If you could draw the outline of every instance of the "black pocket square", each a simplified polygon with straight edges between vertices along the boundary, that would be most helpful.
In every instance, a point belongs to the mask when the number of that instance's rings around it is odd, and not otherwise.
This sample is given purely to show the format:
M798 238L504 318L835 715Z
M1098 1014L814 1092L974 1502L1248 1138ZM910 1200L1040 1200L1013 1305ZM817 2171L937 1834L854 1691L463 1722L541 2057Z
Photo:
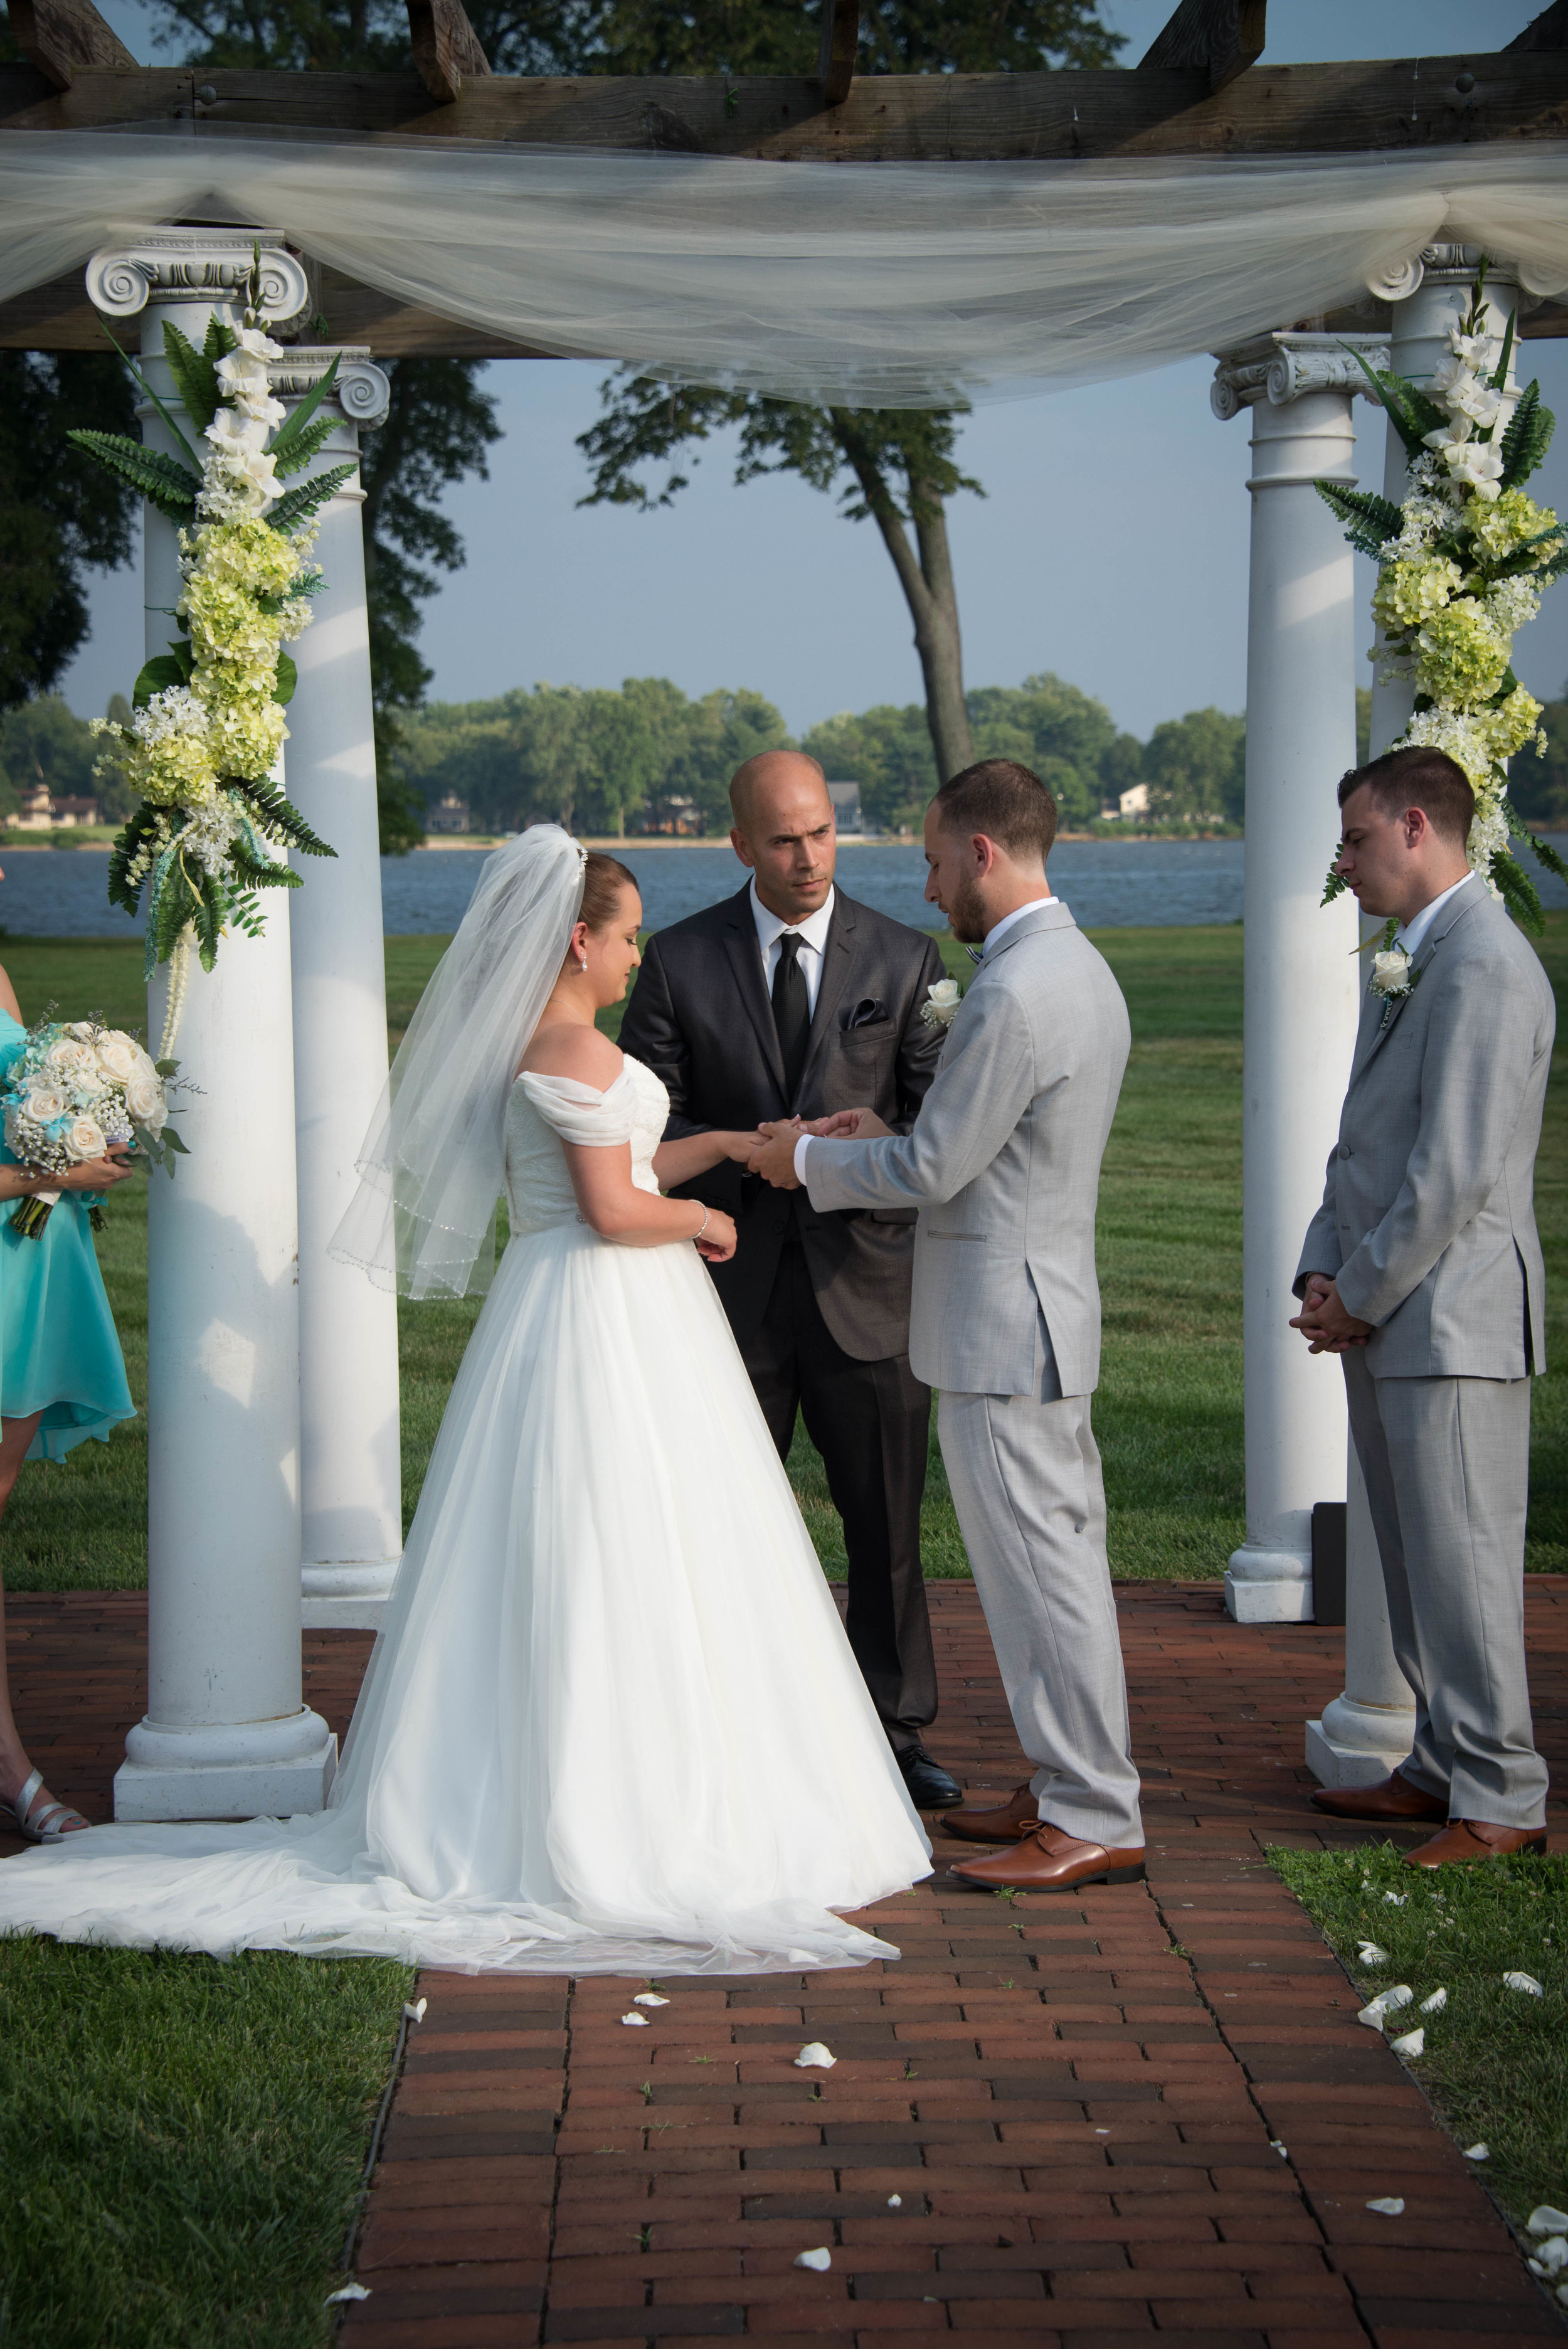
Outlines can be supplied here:
M841 1025L846 1033L890 1019L885 1006L880 999L862 999L845 1011L841 1018Z

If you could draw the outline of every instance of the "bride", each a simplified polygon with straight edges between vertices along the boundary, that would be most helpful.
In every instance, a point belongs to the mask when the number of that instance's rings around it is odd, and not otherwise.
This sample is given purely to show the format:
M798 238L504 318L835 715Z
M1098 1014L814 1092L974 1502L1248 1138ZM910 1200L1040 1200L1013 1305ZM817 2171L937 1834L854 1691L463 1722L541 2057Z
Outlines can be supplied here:
M666 1143L665 1088L594 1027L636 967L641 905L633 874L552 827L535 827L495 854L399 1050L356 1197L332 1249L412 1298L464 1294L489 1282L497 1195L505 1188L511 1235L457 1377L326 1812L278 1822L104 1826L0 1864L0 1929L141 1946L382 1955L475 1972L742 1972L861 1962L898 1952L832 1912L861 1907L930 1872L930 1848L875 1714L699 1253L724 1261L737 1244L728 1217L659 1193L755 1143L716 1132Z

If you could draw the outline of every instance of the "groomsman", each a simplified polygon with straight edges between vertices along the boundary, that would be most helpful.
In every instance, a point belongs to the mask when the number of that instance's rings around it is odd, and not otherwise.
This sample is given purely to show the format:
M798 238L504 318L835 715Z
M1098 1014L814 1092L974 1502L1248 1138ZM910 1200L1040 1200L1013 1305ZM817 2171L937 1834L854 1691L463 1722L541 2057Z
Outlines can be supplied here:
M954 1500L1021 1746L1034 1773L1005 1803L944 1813L945 1833L1010 1847L956 1865L952 1873L980 1886L1055 1891L1143 1877L1144 1842L1114 1599L1107 1563L1105 1492L1089 1413L1099 1369L1100 1314L1094 1247L1098 1182L1130 1043L1127 1009L1111 970L1049 888L1045 864L1056 833L1056 802L1035 773L996 759L968 768L942 786L925 816L926 891L960 940L985 947L977 969L949 1028L940 1068L910 1133L894 1136L872 1114L825 1120L815 1133L779 1124L752 1164L782 1188L803 1183L815 1210L917 1208L911 1359L917 1374L940 1391L939 1433Z
M1338 788L1343 841L1336 867L1368 915L1398 921L1392 956L1379 956L1367 992L1340 1132L1294 1285L1304 1309L1293 1322L1313 1347L1342 1355L1351 1424L1378 1542L1395 1651L1418 1701L1413 1753L1385 1782L1367 1788L1317 1791L1314 1804L1336 1817L1440 1828L1407 1860L1424 1868L1543 1848L1547 1771L1534 1746L1525 1666L1522 1597L1532 1372L1543 1371L1543 1264L1532 1212L1532 1179L1554 1031L1553 997L1535 952L1466 862L1474 798L1464 771L1440 750L1412 747L1346 773Z
M799 752L775 751L745 761L731 781L732 843L751 878L737 895L650 939L620 1033L622 1047L657 1073L670 1093L670 1137L820 1113L870 1100L891 1126L908 1125L931 1083L942 1036L920 1014L944 968L933 940L853 901L836 886L834 815L820 766ZM735 1217L739 1243L731 1262L709 1268L781 1459L788 1459L799 1413L824 1461L830 1495L841 1516L848 1562L847 1634L915 1805L927 1810L958 1804L962 1791L922 1741L938 1708L935 1670L920 1552L920 1512L928 1454L930 1392L909 1365L909 1309L914 1210L819 1212L803 1196L788 1203L730 1164L682 1188Z

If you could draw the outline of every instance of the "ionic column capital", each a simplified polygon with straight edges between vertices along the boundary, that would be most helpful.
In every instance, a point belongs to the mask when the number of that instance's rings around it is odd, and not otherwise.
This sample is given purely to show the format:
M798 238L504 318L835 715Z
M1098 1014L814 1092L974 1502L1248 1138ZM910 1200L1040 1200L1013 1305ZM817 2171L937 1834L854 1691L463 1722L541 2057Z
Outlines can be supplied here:
M1376 370L1388 366L1388 344L1387 336L1286 330L1258 336L1219 355L1210 397L1212 412L1223 421L1266 398L1272 406L1284 407L1309 394L1331 389L1376 398L1357 356Z
M317 413L338 412L348 423L370 429L385 421L390 404L390 382L385 371L371 360L369 347L288 347L283 357L268 364L269 381L274 396L284 399L297 399L311 392L335 357L339 361L338 373Z
M260 247L261 307L273 324L292 319L304 309L310 292L304 264L287 250L282 231L254 229L128 227L118 243L98 249L86 265L86 287L90 303L103 315L123 318L140 313L150 302L202 304L207 308L242 302L256 247Z

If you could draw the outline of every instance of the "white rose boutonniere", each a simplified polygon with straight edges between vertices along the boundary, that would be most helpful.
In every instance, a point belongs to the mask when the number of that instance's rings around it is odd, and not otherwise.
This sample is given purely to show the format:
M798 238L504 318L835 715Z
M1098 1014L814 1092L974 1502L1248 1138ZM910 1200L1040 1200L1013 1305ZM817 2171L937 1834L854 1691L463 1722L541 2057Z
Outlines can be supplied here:
M962 993L956 981L947 978L927 988L927 1001L920 1008L923 1022L933 1029L946 1030L954 1017L962 1000Z
M1421 974L1414 968L1411 957L1402 947L1392 947L1374 955L1370 980L1371 992L1384 999L1383 1026L1387 1024L1398 1004L1411 993Z

